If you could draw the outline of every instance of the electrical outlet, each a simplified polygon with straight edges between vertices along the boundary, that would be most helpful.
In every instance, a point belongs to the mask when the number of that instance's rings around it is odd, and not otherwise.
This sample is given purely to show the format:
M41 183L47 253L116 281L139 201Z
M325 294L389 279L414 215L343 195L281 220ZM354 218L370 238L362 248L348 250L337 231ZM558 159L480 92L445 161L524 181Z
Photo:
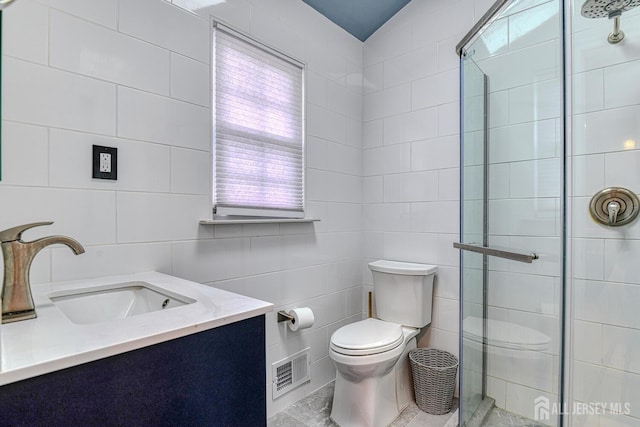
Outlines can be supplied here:
M93 170L92 177L99 179L117 180L117 148L93 145L93 160L92 164Z
M108 153L100 153L99 167L99 171L105 173L110 173L111 171L111 155Z

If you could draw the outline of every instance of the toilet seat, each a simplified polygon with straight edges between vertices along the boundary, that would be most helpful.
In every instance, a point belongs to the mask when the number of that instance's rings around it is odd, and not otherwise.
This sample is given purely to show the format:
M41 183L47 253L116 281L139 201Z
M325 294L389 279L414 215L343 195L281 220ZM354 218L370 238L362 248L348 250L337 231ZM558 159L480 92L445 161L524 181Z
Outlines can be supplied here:
M383 353L394 349L402 344L405 339L402 326L397 324L386 322L373 318L370 318L341 327L332 335L330 345L331 349L338 353L349 356L363 356Z

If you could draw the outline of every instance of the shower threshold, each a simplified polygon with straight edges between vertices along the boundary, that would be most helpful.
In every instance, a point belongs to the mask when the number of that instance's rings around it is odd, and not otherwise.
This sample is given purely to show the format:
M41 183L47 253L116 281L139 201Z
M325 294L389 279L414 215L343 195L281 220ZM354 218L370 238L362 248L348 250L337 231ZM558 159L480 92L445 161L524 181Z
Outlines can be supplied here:
M487 396L479 405L477 409L464 427L548 427L548 426L518 415L512 413L500 408L495 407L495 400Z

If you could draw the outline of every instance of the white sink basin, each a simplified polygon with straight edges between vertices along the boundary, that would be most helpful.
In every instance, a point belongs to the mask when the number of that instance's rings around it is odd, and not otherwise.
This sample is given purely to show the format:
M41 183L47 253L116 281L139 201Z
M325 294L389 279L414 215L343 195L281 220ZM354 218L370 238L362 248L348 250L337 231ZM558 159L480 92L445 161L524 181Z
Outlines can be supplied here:
M136 281L96 286L86 289L76 289L53 292L47 295L52 302L75 324L91 324L130 317L161 310L166 310L196 302L196 300L142 281Z

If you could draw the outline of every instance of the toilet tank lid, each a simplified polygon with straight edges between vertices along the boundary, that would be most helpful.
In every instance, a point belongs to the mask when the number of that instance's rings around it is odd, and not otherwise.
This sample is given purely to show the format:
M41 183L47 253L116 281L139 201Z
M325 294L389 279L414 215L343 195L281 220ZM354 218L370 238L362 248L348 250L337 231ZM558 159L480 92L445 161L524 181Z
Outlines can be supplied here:
M428 275L437 272L437 266L428 264L412 263L395 261L385 260L378 260L368 264L370 270L385 273L405 275Z

